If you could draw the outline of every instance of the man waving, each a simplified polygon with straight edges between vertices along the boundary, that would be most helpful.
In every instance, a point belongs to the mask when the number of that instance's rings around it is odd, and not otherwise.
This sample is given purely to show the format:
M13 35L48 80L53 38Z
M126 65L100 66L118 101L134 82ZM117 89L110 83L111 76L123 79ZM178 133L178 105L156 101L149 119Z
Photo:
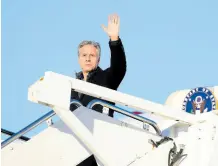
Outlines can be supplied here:
M115 14L109 16L108 21L108 25L107 27L103 25L102 26L103 29L109 37L109 47L111 51L110 67L104 70L103 70L98 66L100 61L101 53L101 48L99 43L92 41L88 41L86 40L81 42L78 47L78 58L79 64L81 68L81 72L76 74L76 78L82 80L95 84L115 90L117 90L125 75L126 71L126 61L124 49L121 40L119 36L120 18ZM72 90L71 95L71 99L79 100L85 107L91 101L96 98L94 97L79 93ZM103 113L103 107L97 104L93 109L99 112ZM109 109L108 115L113 117L113 111ZM70 110L74 110L73 106L71 106Z

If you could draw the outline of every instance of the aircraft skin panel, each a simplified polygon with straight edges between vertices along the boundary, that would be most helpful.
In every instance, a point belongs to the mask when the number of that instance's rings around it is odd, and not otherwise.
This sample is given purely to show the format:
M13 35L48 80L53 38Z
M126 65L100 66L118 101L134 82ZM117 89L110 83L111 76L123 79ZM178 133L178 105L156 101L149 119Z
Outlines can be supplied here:
M190 91L192 89L184 89L186 90L182 90L171 93L166 100L165 105L167 105L171 107L176 109L177 110L182 110L182 108L183 102L186 96ZM213 86L215 87L207 87L213 94L218 103L218 86ZM218 104L217 105L217 110L218 108Z

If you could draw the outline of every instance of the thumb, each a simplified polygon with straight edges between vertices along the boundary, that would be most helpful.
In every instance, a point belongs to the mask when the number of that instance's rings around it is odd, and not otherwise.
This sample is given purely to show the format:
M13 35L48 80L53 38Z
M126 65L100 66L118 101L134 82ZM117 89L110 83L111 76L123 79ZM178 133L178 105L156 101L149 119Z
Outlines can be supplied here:
M107 27L104 27L106 26L102 24L101 26L103 30L107 33Z

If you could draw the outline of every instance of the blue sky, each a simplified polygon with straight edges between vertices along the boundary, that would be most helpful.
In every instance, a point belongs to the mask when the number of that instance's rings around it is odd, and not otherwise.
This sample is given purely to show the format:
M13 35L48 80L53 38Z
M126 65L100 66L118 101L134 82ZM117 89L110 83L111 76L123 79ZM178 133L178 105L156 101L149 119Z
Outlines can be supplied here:
M102 1L98 0L86 1L64 0L39 0L35 1L21 0L17 1L13 0L2 0L2 50L1 54L2 62L2 78L2 103L1 112L2 128L14 131L18 131L47 112L49 108L32 103L27 100L27 88L43 75L45 71L51 71L74 77L74 72L80 70L77 60L77 46L82 39L95 40L101 43L102 51L102 56L100 65L103 69L109 66L110 52L108 45L108 37L101 28L101 24L107 25L107 18L110 13L117 13L121 18L120 36L123 42L127 58L127 73L118 91L123 92L157 102L164 103L168 95L177 90L192 88L199 86L214 86L218 84L218 78L216 74L218 59L218 0L166 0L142 1L118 0ZM31 136L39 131L40 127L34 131L26 135Z

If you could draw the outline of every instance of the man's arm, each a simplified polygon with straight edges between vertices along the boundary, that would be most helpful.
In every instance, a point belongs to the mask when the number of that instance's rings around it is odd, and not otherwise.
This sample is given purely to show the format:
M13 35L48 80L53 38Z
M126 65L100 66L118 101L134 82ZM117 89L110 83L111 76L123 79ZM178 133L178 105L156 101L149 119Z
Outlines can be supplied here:
M122 43L122 42L120 38L118 40L114 41L110 40L109 42L109 46L111 51L111 61L110 66L106 71L108 76L108 80L110 84L111 88L116 89L117 89L119 85L123 79L125 75L126 71L126 61L125 52Z
M126 61L125 54L121 39L119 37L119 32L120 20L117 14L113 15L110 15L108 19L108 27L105 27L103 24L102 27L106 33L107 33L110 38L109 45L111 52L111 62L110 67L106 70L108 78L108 81L112 89L117 89L119 85L124 77L126 72Z

